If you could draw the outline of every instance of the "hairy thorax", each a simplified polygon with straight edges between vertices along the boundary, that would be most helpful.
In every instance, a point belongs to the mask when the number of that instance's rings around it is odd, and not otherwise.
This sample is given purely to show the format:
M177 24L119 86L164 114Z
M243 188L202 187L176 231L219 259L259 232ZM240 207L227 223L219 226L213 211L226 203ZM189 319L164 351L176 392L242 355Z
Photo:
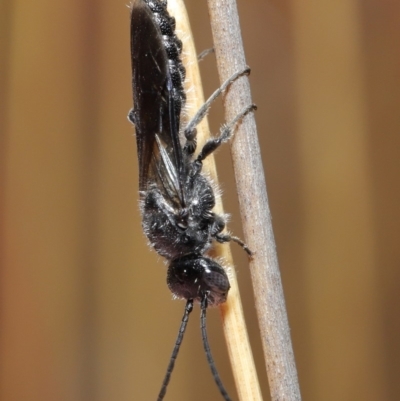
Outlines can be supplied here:
M159 254L171 260L189 254L197 253L202 254L210 247L213 235L221 231L225 225L221 218L215 215L212 211L215 204L214 192L208 180L200 173L186 181L186 202L185 206L166 198L156 186L150 187L141 203L141 209L143 217L143 228L151 244Z

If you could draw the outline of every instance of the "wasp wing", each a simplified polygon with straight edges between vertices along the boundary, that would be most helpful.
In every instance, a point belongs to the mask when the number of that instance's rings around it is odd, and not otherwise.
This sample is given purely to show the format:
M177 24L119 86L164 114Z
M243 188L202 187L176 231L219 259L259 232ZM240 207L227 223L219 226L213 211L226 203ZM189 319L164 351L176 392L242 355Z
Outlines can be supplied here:
M154 13L144 0L135 0L132 5L131 14L131 39L132 81L134 108L130 115L135 125L139 166L139 188L142 193L155 183L164 194L174 201L178 201L180 205L184 205L184 198L183 185L185 173L181 146L179 138L179 123L180 105L176 106L176 94L171 68L173 64L168 56L165 43L169 37L161 32L160 20L173 23L167 12L163 12L161 2L159 6L162 12ZM174 36L173 29L171 25L171 31Z

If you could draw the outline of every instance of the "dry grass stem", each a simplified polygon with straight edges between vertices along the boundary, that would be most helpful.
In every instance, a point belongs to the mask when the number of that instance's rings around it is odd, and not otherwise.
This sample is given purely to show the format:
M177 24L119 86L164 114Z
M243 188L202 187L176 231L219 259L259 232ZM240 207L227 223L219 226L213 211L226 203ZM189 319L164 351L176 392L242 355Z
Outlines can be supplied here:
M254 117L251 112L240 125L232 143L232 153L243 228L245 239L250 248L256 252L250 264L252 280L259 323L272 401L297 401L301 399L288 322L269 209L264 175ZM236 0L208 0L211 23L220 81L224 81L236 71L240 70L246 66L237 10ZM252 102L248 77L242 77L228 92L224 98L227 122L232 120L239 111Z
M231 285L228 300L221 308L224 331L237 390L241 401L260 401L262 398L246 328L235 272L232 268L229 276ZM197 55L191 35L191 29L184 5L183 0L169 0L168 7L170 12L176 19L178 32L183 32L184 50L185 56L184 63L187 68L187 77L186 82L190 89L187 93L187 104L191 109L187 111L192 115L197 111L204 102L204 98L197 60ZM209 129L206 117L198 127L198 148L200 149L209 135ZM208 172L216 183L217 176L214 158L211 154L204 162L204 170ZM225 259L227 263L233 265L232 255L228 244L221 245L217 244L217 253ZM217 198L216 213L223 213L221 200Z

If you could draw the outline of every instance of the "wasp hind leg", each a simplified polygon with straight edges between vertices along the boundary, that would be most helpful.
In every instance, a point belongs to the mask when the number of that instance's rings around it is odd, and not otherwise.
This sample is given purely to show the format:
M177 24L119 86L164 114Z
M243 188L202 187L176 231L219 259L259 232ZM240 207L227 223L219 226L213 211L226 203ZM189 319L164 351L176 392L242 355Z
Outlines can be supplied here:
M240 77L244 75L249 75L250 71L250 67L247 67L242 70L235 73L229 78L212 94L189 122L184 130L184 134L186 139L186 143L184 146L184 150L188 155L192 155L196 151L197 141L197 131L196 126L201 122L208 112L213 102L235 81Z
M225 124L221 127L220 131L220 135L218 137L209 139L205 144L196 159L197 162L200 162L217 149L221 144L226 142L230 140L234 133L234 129L239 120L243 119L248 113L257 109L256 105L252 104L252 105L248 106L239 113L229 124Z

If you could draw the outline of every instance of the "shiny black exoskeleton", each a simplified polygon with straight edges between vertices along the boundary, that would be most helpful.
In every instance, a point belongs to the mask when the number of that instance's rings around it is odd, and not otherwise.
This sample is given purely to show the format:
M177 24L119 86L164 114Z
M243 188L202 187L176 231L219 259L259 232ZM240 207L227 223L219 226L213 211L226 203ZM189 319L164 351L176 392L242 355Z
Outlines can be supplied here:
M181 113L186 101L184 88L185 70L181 61L182 43L175 34L175 20L167 12L165 0L134 0L132 4L131 27L132 82L134 107L129 114L130 121L135 125L139 166L140 205L143 229L152 247L169 261L167 280L169 288L176 297L186 299L187 303L179 332L166 374L157 401L163 401L194 301L201 303L201 328L204 348L215 381L225 401L231 401L224 387L214 365L206 333L206 311L208 305L218 305L226 301L230 285L225 269L216 261L204 255L211 246L213 240L223 243L232 240L238 243L249 253L248 247L240 240L223 232L225 225L225 217L214 213L215 199L215 189L210 180L202 172L202 161L231 137L236 123L249 112L255 109L254 105L247 107L229 124L222 127L218 137L208 140L196 157L196 127L206 114L211 104L235 79L249 72L247 68L235 74L213 94L184 128L180 127Z
M221 234L225 226L224 217L216 215L212 210L215 204L214 188L202 172L202 160L223 142L229 139L230 134L209 140L196 158L192 157L196 149L196 123L189 123L185 130L180 130L180 114L186 100L183 86L185 71L180 58L182 43L175 34L175 19L168 14L165 1L155 0L135 0L132 5L131 24L131 50L132 58L134 107L128 116L135 126L139 163L139 182L143 227L152 247L161 255L170 261L167 279L169 288L178 298L193 299L200 302L207 292L208 305L217 305L225 301L230 287L228 278L223 268L216 261L202 255L210 248L213 240L224 242L232 239L228 234ZM181 145L181 135L186 141Z

